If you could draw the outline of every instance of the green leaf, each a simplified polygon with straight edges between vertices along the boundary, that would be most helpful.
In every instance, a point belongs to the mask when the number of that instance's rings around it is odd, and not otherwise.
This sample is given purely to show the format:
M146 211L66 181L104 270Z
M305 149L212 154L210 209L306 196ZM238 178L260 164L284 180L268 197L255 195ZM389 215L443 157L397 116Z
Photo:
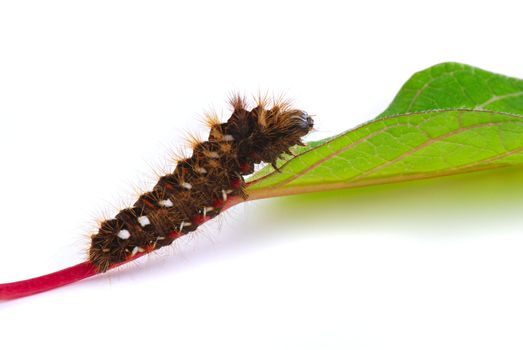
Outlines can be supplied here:
M386 111L377 118L355 129L325 140L317 141L311 146L296 149L297 156L284 162L279 172L269 173L268 168L263 169L250 180L248 190L251 199L397 182L470 172L502 167L523 165L523 81L491 73L466 65L454 63L444 63L415 74L402 88Z
M401 89L390 105L378 118L394 115L441 109L457 109L461 108L479 110L488 110L523 115L523 80L516 79L493 73L474 67L458 63L443 63L414 74Z

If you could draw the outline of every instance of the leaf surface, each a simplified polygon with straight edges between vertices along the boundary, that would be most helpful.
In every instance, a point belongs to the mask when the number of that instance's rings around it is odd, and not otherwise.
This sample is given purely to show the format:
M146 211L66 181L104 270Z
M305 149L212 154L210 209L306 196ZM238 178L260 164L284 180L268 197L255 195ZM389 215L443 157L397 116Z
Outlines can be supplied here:
M269 167L262 169L249 182L248 192L252 199L404 181L456 174L502 167L523 165L523 81L488 72L474 67L456 63L443 63L415 74L404 85L388 108L375 119L361 126L332 138L321 140L295 150L296 157L282 160L280 172L275 172Z

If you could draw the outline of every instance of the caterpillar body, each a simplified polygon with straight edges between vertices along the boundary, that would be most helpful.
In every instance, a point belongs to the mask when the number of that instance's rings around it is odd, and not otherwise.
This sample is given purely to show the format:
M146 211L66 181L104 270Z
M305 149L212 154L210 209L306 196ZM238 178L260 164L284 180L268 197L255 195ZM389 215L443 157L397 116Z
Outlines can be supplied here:
M235 94L230 100L232 111L230 118L224 123L220 123L216 118L209 118L210 131L208 140L195 144L191 157L179 161L174 171L161 177L151 191L141 195L133 206L120 211L115 217L101 223L97 233L92 236L89 251L89 262L96 268L97 272L105 272L111 267L124 263L141 255L171 244L174 240L197 229L200 224L218 215L230 197L239 196L246 197L244 176L253 173L255 164L263 162L271 164L277 170L276 161L284 153L291 153L290 148L296 145L303 145L302 138L314 127L313 119L304 111L292 108L290 104L284 101L277 101L270 104L264 99L259 99L256 106L249 110L245 98Z
M247 197L244 176L253 173L255 165L262 162L271 164L277 170L276 161L285 153L292 154L291 147L303 144L301 139L313 129L314 121L305 111L293 108L289 103L281 100L273 101L270 105L266 99L259 98L255 107L249 110L245 98L235 94L230 100L232 114L226 122L222 123L216 118L208 118L210 129L208 140L195 143L191 157L180 160L172 173L161 176L152 190L141 195L132 207L121 210L114 218L102 222L99 226L97 233L92 236L87 261L49 274L25 280L0 284L0 300L14 299L50 290L90 277L131 261L154 250L171 244L174 240L195 230L204 222L216 216L223 210Z

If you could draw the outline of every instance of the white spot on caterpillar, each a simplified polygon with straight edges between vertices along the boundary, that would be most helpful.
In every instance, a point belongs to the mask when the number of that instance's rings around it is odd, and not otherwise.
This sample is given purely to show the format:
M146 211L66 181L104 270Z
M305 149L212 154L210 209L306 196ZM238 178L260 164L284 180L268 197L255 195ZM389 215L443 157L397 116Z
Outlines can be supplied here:
M194 169L197 173L202 174L206 174L207 172L208 171L204 168L200 167L195 167Z
M139 218L137 219L141 226L144 227L150 224L150 221L147 216L139 216L141 217L137 217Z
M204 217L207 216L207 212L214 210L214 208L212 207L204 207L203 210L203 215Z
M184 188L188 190L191 190L192 189L192 185L190 183L184 182L180 184L182 185L181 186Z
M137 253L141 253L145 251L146 250L141 247L137 246L135 246L132 251L131 254L131 256L133 256L137 254Z
M138 246L134 247L131 253L131 257L132 256L136 255L138 251L138 247L136 247Z
M182 231L184 227L187 227L192 225L191 223L187 223L184 221L183 220L180 224L180 229L178 230Z
M226 191L222 189L222 197L223 201L227 201L228 195L227 197L227 193Z
M131 235L129 231L124 229L122 230L120 230L117 235L119 238L124 240L128 239Z
M234 141L234 137L231 135L227 134L223 136L222 140L225 141Z
M165 199L167 200L163 200L159 201L159 204L164 207L171 207L173 206L173 202L169 199Z

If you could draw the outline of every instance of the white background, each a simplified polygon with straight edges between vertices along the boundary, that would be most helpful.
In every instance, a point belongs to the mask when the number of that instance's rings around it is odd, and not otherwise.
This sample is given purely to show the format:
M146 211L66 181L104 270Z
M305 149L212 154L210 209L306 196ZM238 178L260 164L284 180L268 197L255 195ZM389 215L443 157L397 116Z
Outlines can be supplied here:
M188 131L206 133L199 120L205 110L213 107L227 116L226 96L235 90L251 95L266 90L293 98L296 106L316 115L318 132L309 139L318 139L356 126L381 112L412 73L443 61L458 61L516 77L523 77L522 12L518 2L400 1L258 1L4 1L0 2L0 224L0 283L47 273L83 261L88 236L98 219L133 201L135 188L148 189L173 152L178 152ZM35 348L76 349L514 349L523 348L523 196L521 175L514 173L502 184L477 176L345 192L319 200L304 198L301 206L275 199L238 206L185 240L126 269L33 297L0 304L0 348L5 349ZM489 186L487 193L476 190Z

